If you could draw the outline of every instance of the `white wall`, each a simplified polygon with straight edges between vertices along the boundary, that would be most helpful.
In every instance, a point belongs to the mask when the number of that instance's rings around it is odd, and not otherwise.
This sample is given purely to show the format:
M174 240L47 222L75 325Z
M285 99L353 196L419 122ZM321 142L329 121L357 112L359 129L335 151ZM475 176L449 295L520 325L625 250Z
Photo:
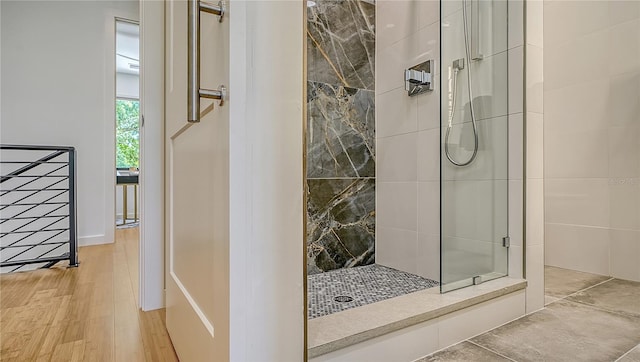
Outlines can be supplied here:
M140 307L145 311L161 308L165 306L164 254L165 246L164 223L165 202L164 195L164 91L164 3L157 1L140 1L140 58L143 65L140 71L141 115L144 119L141 129L140 182L140 211L143 221L140 228L141 241L140 246Z
M526 66L523 74L524 84L523 92L525 92L523 112L524 120L522 128L525 134L524 141L525 162L523 183L525 183L524 211L525 215L524 222L526 232L524 236L524 244L526 260L525 275L528 282L527 290L526 309L528 314L544 307L544 265L545 231L544 225L545 203L543 192L543 180L544 176L543 161L544 154L543 139L544 109L543 94L544 76L543 78L543 0L528 1L516 0L509 3L518 5L521 10L524 2L526 22L524 41L522 49Z
M2 104L0 130L0 141L4 143L62 145L75 146L78 154L78 215L80 244L113 242L114 217L115 141L114 129L115 63L115 16L134 20L138 19L138 1L1 1L2 51Z
M139 89L140 91L139 82L140 78L138 75L123 73L116 73L116 93L117 97L137 99L139 98Z
M305 260L303 222L304 206L303 189L303 125L305 121L303 106L306 97L303 80L305 7L303 1L231 1L229 10L231 59L229 92L230 130L230 239L229 243L230 303L230 361L303 361L305 345L304 266Z
M544 97L545 111L544 134L544 188L546 204L546 243L545 258L548 265L640 281L640 8L640 1L544 1Z

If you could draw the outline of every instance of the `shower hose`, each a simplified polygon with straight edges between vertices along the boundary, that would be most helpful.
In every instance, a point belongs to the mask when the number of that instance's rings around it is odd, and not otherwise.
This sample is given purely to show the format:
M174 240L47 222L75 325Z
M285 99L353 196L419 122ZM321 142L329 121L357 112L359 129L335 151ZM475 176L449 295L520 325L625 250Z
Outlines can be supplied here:
M479 143L479 139L473 102L473 98L471 76L471 68L469 44L469 39L467 20L467 0L463 0L463 12L464 34L465 56L464 61L461 66L459 65L453 67L453 92L452 110L449 118L445 136L444 145L446 157L453 165L461 167L469 165L473 162L477 155ZM474 149L472 154L467 161L456 161L451 155L449 149L449 139L456 109L457 89L457 79L458 73L464 68L465 64L468 67L467 72L468 93L471 117L474 139Z

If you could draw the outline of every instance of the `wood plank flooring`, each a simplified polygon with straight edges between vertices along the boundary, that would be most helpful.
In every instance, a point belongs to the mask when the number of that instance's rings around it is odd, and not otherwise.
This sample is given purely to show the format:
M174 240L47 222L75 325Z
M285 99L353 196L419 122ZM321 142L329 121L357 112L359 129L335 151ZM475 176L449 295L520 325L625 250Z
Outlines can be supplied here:
M0 275L0 361L178 361L166 330L164 309L144 313L138 309L138 228L116 230L116 243L79 248L80 268L67 268L62 264L52 268L21 273Z

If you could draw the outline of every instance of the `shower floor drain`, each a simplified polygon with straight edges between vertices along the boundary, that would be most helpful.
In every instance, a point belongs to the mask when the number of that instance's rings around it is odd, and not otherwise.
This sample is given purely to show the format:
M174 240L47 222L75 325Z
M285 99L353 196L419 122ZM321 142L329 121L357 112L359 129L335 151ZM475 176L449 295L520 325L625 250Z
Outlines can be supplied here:
M352 302L353 300L353 298L349 296L337 296L333 299L337 302L344 303L348 302Z

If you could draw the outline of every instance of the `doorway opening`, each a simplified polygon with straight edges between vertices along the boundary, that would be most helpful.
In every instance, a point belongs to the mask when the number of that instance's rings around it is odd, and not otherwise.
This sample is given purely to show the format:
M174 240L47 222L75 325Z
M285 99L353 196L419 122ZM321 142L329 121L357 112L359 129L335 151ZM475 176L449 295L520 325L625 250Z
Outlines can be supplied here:
M140 189L139 185L140 163L140 118L140 35L139 24L133 21L116 19L115 34L115 78L116 82L115 109L115 153L116 157L115 214L115 240L117 252L122 254L126 261L129 279L135 298L136 305L140 306L139 287L139 274L140 230L139 226L140 220Z

